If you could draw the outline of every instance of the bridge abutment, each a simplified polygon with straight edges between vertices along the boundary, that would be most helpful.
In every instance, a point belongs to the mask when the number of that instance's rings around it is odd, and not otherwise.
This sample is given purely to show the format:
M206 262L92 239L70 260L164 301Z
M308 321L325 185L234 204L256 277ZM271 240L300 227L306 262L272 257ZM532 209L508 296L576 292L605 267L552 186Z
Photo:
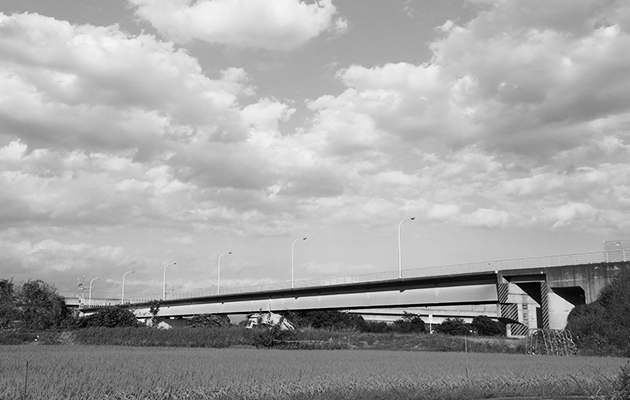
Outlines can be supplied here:
M591 303L596 300L600 291L613 280L619 271L630 268L630 261L614 262L514 270L498 271L497 276L497 290L499 303L496 315L508 326L508 336L525 336L530 329L564 329L569 314L576 305Z

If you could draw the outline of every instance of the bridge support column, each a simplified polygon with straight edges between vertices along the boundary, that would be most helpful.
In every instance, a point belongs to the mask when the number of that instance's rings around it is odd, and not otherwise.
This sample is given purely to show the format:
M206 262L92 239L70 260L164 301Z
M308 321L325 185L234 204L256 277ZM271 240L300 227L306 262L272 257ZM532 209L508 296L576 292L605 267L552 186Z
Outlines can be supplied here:
M527 334L530 329L540 328L549 329L549 312L548 289L546 279L544 274L539 274L532 276L504 276L499 274L498 279L497 290L499 303L498 308L498 315L500 320L506 324L508 336L523 336Z

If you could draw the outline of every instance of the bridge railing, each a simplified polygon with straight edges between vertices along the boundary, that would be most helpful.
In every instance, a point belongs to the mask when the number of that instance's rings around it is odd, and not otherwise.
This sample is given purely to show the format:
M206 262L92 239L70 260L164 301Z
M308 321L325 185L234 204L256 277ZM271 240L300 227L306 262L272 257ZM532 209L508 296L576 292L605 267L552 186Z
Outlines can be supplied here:
M402 271L403 278L428 277L434 276L522 269L553 267L572 265L591 264L597 263L630 261L630 250L611 250L606 251L547 256L500 260L429 267L406 269ZM376 273L301 280L296 280L293 284L294 288L303 288L372 282L398 279L398 270ZM221 288L221 294L233 294L292 289L292 283L288 282L275 282L243 287L231 287ZM185 293L169 296L169 299L181 299L216 295L216 291L208 291L206 292ZM128 299L129 302L145 302L158 299L159 298Z

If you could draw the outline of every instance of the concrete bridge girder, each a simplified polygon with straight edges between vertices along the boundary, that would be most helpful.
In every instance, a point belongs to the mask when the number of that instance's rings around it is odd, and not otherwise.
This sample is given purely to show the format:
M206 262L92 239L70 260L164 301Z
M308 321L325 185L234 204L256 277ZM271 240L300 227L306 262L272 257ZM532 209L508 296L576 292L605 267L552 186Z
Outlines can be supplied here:
M266 299L248 300L242 300L227 302L210 302L203 304L164 305L160 308L159 316L166 317L187 316L207 313L218 314L241 314L258 312L260 310L281 311L290 310L294 311L326 309L335 309L340 310L403 307L440 305L487 304L497 303L496 285L488 284L462 287L440 287L416 289L406 289L402 291L383 291L345 294L299 296L271 297ZM151 317L148 306L133 310L137 317L142 318Z

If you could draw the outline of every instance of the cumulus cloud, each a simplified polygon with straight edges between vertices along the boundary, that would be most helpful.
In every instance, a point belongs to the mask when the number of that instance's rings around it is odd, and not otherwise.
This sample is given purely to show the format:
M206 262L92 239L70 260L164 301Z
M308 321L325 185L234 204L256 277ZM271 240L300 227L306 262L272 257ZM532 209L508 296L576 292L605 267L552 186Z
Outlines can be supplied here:
M308 105L316 113L310 132L322 150L350 162L352 155L361 154L373 168L356 169L356 175L373 184L394 179L393 171L384 172L383 168L397 170L410 179L396 181L403 187L413 180L416 191L431 205L422 209L427 217L467 226L491 227L512 224L542 224L555 227L566 226L572 220L581 225L616 226L615 215L625 209L628 150L630 116L627 105L630 101L630 56L621 49L630 46L630 9L622 2L564 2L544 3L496 1L487 3L477 17L460 26L449 20L439 28L444 36L432 43L433 59L427 64L393 63L370 67L354 65L340 70L337 76L347 89L337 96L323 96ZM599 204L588 212L568 212L562 204ZM420 157L414 165L407 154L410 146ZM541 209L566 210L558 213L540 213ZM380 153L386 157L371 160L369 155ZM526 198L532 202L529 207L521 202ZM613 200L611 192L619 194Z
M509 213L503 210L487 209L481 208L469 214L463 215L462 218L464 225L468 226L488 228L499 227L504 227L509 221Z
M67 149L82 148L118 151L132 149L144 155L167 150L169 141L201 136L223 141L244 140L246 130L236 106L238 97L247 94L246 75L243 70L235 68L226 70L215 81L203 75L197 60L166 42L162 42L149 35L129 36L115 27L78 26L35 14L18 14L7 16L0 14L0 28L4 34L0 38L0 130L5 134L19 137L32 148L55 147Z
M528 4L498 1L463 26L456 26L451 22L444 25L445 36L431 45L434 55L431 64L413 65L407 63L387 64L377 67L352 66L339 72L339 78L347 87L344 93L334 98L324 97L312 103L314 108L330 121L330 116L341 115L346 119L367 120L364 124L413 142L425 143L437 136L456 146L464 146L473 143L495 151L512 152L525 164L547 162L555 153L577 147L586 140L598 137L601 132L592 125L594 121L615 116L620 127L628 123L627 105L630 100L630 79L626 72L630 66L630 56L622 49L630 45L630 28L627 22L627 7L620 3L583 2L578 6L571 2Z
M331 0L323 0L310 4L297 0L271 0L267 1L245 0L204 0L194 2L190 0L129 0L130 4L137 7L137 15L147 20L164 36L179 43L185 43L194 39L208 42L240 47L256 47L274 50L290 50L327 31L342 32L347 28L347 22L341 18L335 19L336 9Z
M88 263L115 270L131 262L160 266L164 254L148 261L133 255L125 240L139 233L138 252L155 252L157 246L206 249L198 244L213 232L218 243L225 237L266 237L287 235L314 227L336 232L340 226L362 227L367 232L405 216L416 216L422 227L454 226L463 230L521 228L608 232L621 232L630 228L627 215L630 210L630 109L630 56L630 7L621 2L484 1L483 10L469 22L446 21L435 31L441 36L430 46L434 57L428 63L385 62L380 65L346 65L335 75L343 90L298 103L297 99L280 99L271 94L257 98L253 73L237 66L205 71L189 51L149 34L131 35L114 26L76 25L35 14L0 15L0 188L0 240L8 270L45 268L52 271L82 271ZM287 0L263 2L170 0L163 2L132 0L138 15L150 21L161 35L181 43L197 40L234 46L289 50L327 31L344 30L347 25L330 1L320 0L319 5ZM153 247L144 235L168 236ZM185 259L203 265L208 263L199 256ZM292 119L296 116L308 120L302 127Z

